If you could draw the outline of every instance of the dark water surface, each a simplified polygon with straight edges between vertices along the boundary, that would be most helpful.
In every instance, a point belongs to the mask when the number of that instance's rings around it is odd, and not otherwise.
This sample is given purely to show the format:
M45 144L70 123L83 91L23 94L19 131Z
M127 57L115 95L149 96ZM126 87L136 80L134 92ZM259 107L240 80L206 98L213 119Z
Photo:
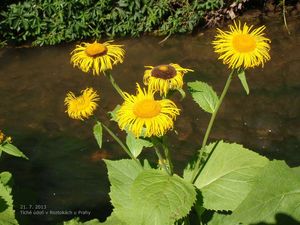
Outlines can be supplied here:
M0 94L1 98L0 119L0 128L13 137L15 143L29 157L28 161L3 155L1 159L1 170L7 170L12 172L14 180L13 192L17 217L21 225L43 225L52 224L74 217L58 215L21 215L20 208L41 205L47 210L90 211L92 215L80 217L84 219L99 217L102 221L109 214L111 208L108 195L109 187L105 167L102 158L115 159L126 157L107 134L103 147L100 151L92 135L92 122L84 122L72 120L67 117L63 101L68 91L78 92L87 87L93 87L99 91L101 96L100 108L95 115L110 126L118 135L123 136L114 123L109 121L104 112L111 111L121 100L104 76L96 77L84 73L70 65L70 51L74 48L74 44L50 47L34 48L8 48L0 49ZM220 139L241 143L245 146L271 158L282 159L292 166L300 166L300 21L295 19L288 23L293 34L287 35L281 21L267 21L267 34L272 40L271 61L262 68L247 71L248 82L251 90L249 96L246 95L238 80L234 80L216 121L209 140ZM209 30L204 33L193 36L182 36L172 37L162 44L158 44L161 38L147 37L117 41L125 46L126 52L125 62L115 67L113 74L120 86L126 91L135 93L135 82L141 83L145 65L154 65L168 63L176 63L196 71L185 76L185 81L201 80L210 83L220 95L228 73L226 66L222 65L213 51L211 43L215 34L215 30ZM189 94L183 102L179 102L179 96L175 96L177 105L183 109L176 122L176 132L168 132L177 171L181 170L200 145L210 116L200 110ZM149 148L144 154L156 160Z

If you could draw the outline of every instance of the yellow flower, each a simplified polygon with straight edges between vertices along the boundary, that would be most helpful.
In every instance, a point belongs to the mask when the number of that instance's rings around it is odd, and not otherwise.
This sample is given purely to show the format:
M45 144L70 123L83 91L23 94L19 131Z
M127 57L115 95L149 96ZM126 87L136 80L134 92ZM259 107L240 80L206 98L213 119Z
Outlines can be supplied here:
M10 136L6 136L0 129L0 144L7 143L12 143L12 138Z
M270 60L269 49L270 51L270 39L264 37L265 26L260 27L252 30L252 26L248 27L245 22L242 29L240 21L238 24L235 21L234 26L230 25L230 31L223 31L219 29L215 41L212 42L214 46L215 52L220 54L219 59L222 59L224 64L228 64L231 69L243 67L244 68L255 67L261 65L263 66L266 61Z
M160 95L162 96L162 95L166 96L169 90L182 88L183 84L183 75L189 71L193 71L194 70L183 68L177 64L169 64L167 65L160 65L155 67L151 66L147 66L145 67L149 69L145 69L143 81L144 79L144 84L149 86L149 88L155 91L159 91Z
M77 97L72 92L68 92L64 102L68 109L64 112L67 112L70 118L82 120L91 116L98 105L98 104L95 102L99 100L99 95L91 88L87 88L84 90L80 92L83 94Z
M112 66L118 63L122 63L124 56L125 52L121 45L113 45L109 43L113 41L110 41L102 43L95 42L93 43L87 43L83 42L81 45L77 45L75 49L71 53L72 57L71 58L71 62L75 68L75 66L79 67L83 72L88 72L91 70L93 71L93 75L100 75L100 73L112 68Z
M0 129L0 144L4 141L5 135L4 134Z
M116 116L119 126L122 130L126 129L130 131L137 137L142 136L146 137L155 136L160 136L164 135L166 131L173 128L173 120L175 120L180 111L175 104L175 103L168 99L158 100L154 100L154 92L149 88L147 92L144 88L143 91L137 83L137 95L131 95L127 93L124 93L124 97L125 101L117 112Z

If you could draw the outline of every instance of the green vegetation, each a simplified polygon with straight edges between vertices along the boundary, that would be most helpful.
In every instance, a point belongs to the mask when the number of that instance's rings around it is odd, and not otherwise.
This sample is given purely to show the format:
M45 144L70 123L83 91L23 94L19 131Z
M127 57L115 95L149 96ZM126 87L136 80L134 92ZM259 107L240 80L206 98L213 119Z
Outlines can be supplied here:
M7 43L10 44L18 44L31 43L35 46L51 45L78 40L120 37L129 36L136 37L142 34L166 35L171 35L177 33L190 33L198 27L211 23L210 18L205 17L212 12L217 17L223 11L226 15L226 8L231 9L233 3L245 4L249 0L181 0L177 1L173 0L121 0L117 1L109 0L105 1L95 0L38 0L12 1L4 0L0 7L0 47ZM266 1L255 1L250 4L262 7ZM285 1L274 1L274 4L285 6ZM284 22L286 26L285 9L283 6ZM295 4L295 1L289 1L290 4Z
M0 171L0 224L4 224L17 225L19 224L15 218L15 211L13 205L13 198L11 193L12 191L12 176L10 172L6 171ZM8 136L6 136L0 129L0 158L3 152L4 152L9 155L17 157L28 159L24 154L24 153L17 148L17 147L12 144L12 138Z
M93 0L39 0L37 1L28 0L9 5L5 9L2 5L2 10L0 14L0 40L7 40L9 43L20 44L31 41L33 45L50 45L77 40L91 39L98 39L102 37L114 37L131 36L135 37L145 33L151 33L157 35L167 35L177 33L181 33L192 32L200 23L204 23L204 17L206 12L218 9L232 1L226 3L222 0L191 1L183 0L178 1L170 0L136 0L132 1L128 0L121 0L117 1L109 0L105 1Z

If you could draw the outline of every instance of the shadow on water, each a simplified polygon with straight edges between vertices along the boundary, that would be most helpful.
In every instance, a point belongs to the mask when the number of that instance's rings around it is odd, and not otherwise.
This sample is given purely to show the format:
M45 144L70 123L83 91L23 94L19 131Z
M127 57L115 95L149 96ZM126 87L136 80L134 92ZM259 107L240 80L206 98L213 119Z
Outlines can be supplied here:
M18 141L16 144L26 151L29 158L29 161L8 157L4 157L3 162L3 168L13 173L14 179L14 184L13 193L15 200L15 208L18 219L26 224L46 224L45 221L52 225L54 221L59 221L72 218L76 216L75 212L83 211L90 212L92 215L81 215L82 218L99 217L103 219L110 214L111 208L108 195L109 189L109 185L106 176L106 170L103 163L99 163L100 158L107 157L105 150L100 152L94 144L93 146L93 140L87 138L83 139L63 135L51 137L46 134L36 133L17 135ZM37 209L34 213L40 213L43 215L38 215L27 214L26 209ZM62 210L68 215L58 215ZM105 149L107 145L106 143L103 148ZM45 215L46 211L50 215ZM30 151L25 150L30 149Z
M21 208L39 205L45 206L49 210L68 210L72 212L91 211L90 215L79 215L82 219L97 218L103 220L110 212L111 208L108 195L109 187L103 158L114 159L125 157L116 144L106 134L103 149L99 150L91 132L92 121L85 122L70 120L65 113L64 101L65 95L68 91L78 92L87 87L93 87L99 91L101 96L100 110L98 110L96 116L112 128L118 135L123 136L114 123L108 120L104 112L111 111L121 100L104 76L96 77L87 75L69 64L70 53L75 44L27 49L5 48L0 50L1 77L0 88L1 103L0 116L0 128L13 137L15 144L29 156L29 161L14 158L2 155L0 169L11 171L14 179L13 191L17 216L22 225L42 225L52 224L74 217L74 215L21 215ZM241 143L245 146L271 158L286 160L290 166L300 166L300 117L300 23L296 20L288 22L293 35L287 36L281 21L268 21L266 34L272 39L271 61L266 64L264 68L247 71L248 83L251 88L250 96L246 96L238 80L234 80L216 121L216 125L211 134L211 140L224 139L228 141ZM196 71L185 76L186 81L202 80L212 85L219 94L222 89L228 73L224 65L217 61L217 56L213 51L211 44L216 30L209 30L194 36L179 36L170 38L162 45L157 44L161 39L154 37L144 37L137 39L120 40L117 42L125 45L126 57L124 63L113 70L114 77L123 89L131 93L135 93L135 82L141 83L145 65L154 65L173 62ZM188 94L184 102L179 102L179 96L175 96L175 101L182 111L176 122L175 128L177 132L168 132L168 140L176 153L173 158L176 162L176 168L179 172L200 146L209 118L207 114L201 111ZM152 161L156 160L150 149L142 154L151 156Z

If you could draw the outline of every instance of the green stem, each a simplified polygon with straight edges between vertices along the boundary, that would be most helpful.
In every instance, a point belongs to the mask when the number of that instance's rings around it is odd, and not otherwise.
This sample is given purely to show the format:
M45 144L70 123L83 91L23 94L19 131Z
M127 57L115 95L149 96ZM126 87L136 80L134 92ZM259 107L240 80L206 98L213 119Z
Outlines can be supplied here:
M225 96L226 96L228 90L231 83L233 74L235 70L232 70L227 80L224 88L221 95L215 110L212 115L207 128L202 144L202 150L205 147L210 133L215 119L218 112L219 108L221 105Z
M157 156L158 156L159 160L160 161L163 168L167 173L168 175L172 176L172 175L168 169L164 161L164 159L161 154L159 150L155 145L154 147L155 151Z
M104 72L103 72L105 76L107 76L109 79L111 83L114 88L123 99L124 99L124 94L120 87L118 85L115 81L111 73L111 72L106 73Z
M192 177L192 183L194 183L195 182L197 177L199 174L199 173L201 162L206 144L207 144L208 139L217 114L220 107L222 103L224 98L226 95L232 80L233 75L235 71L234 68L229 75L226 82L225 86L222 92L219 100L209 122L205 135L203 140L202 145L199 156L195 165L195 168Z
M173 165L171 156L170 151L168 147L164 136L162 140L162 145L164 152L166 158L169 166L171 175L173 174Z
M130 151L117 136L106 126L102 123L101 124L105 129L118 143L122 148L128 155L131 158L135 161L142 167L138 159L134 157Z

